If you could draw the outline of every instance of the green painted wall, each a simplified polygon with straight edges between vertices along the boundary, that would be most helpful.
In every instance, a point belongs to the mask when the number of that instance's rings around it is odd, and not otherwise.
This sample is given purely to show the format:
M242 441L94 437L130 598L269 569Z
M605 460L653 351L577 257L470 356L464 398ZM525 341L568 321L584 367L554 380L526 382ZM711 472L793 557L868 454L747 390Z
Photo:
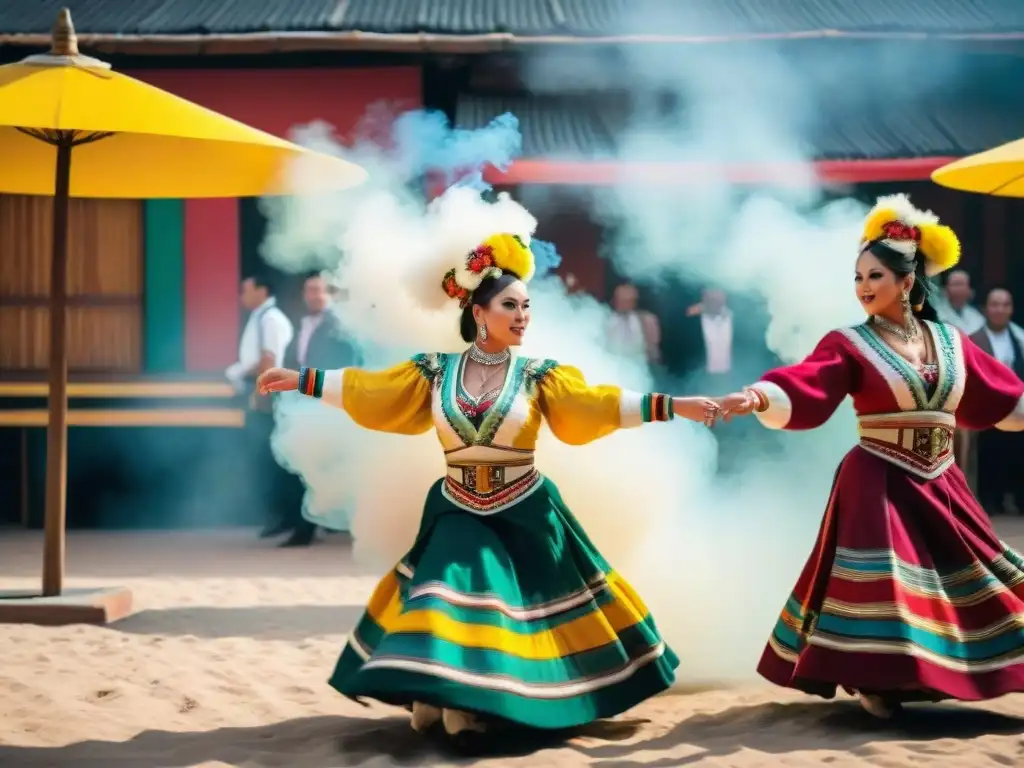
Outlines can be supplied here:
M184 202L180 200L157 199L145 201L144 333L144 369L146 373L182 373L185 369L185 302L184 279Z

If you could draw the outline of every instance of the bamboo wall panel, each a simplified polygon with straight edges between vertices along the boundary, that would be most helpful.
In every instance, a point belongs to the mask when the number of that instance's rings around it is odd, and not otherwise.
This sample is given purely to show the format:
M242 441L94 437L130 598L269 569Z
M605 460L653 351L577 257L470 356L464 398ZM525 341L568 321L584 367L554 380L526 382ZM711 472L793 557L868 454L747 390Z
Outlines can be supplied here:
M141 326L141 306L73 306L68 309L68 363L70 372L102 372L135 373L141 369L142 351ZM0 370L43 371L48 368L49 313L45 307L19 306L0 306Z
M71 200L69 216L68 314L69 372L138 372L141 368L143 273L144 268L143 207L139 200ZM45 370L48 366L48 303L52 234L52 199L44 197L0 195L0 370Z
M143 209L140 200L96 200L74 199L70 202L68 296L139 297L142 292L143 242ZM52 200L47 197L0 195L0 293L0 297L47 297L49 290L50 259L52 244Z

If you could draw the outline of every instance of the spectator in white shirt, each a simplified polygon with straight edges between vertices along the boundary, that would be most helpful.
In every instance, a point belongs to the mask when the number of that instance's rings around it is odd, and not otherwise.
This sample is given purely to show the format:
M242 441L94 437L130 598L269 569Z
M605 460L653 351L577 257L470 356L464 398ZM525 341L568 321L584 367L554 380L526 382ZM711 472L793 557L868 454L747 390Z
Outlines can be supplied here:
M985 325L985 315L971 304L974 295L969 274L964 269L954 269L948 274L942 297L936 301L936 311L940 320L954 326L969 336L980 330Z
M684 382L676 386L686 391L701 391L724 392L732 390L773 367L774 362L765 342L766 321L761 310L748 296L728 294L720 285L703 286L700 302L679 313L670 328L673 370ZM750 428L750 422L733 421L715 426L714 436L718 443L718 472L728 475L741 472L751 457L771 452L771 445L778 437Z
M643 361L652 365L660 363L661 359L660 345L661 341L660 325L656 316L652 313L639 308L639 292L635 284L625 282L616 286L613 292L612 302L613 314L609 317L606 327L606 339L609 350L616 354L639 362Z
M258 274L244 278L241 284L240 297L243 308L250 312L240 339L237 361L227 368L225 375L239 394L255 394L254 383L259 374L268 368L283 365L284 356L294 334L292 323L278 307L269 282Z
M299 324L299 331L289 346L285 356L285 367L297 370L303 367L312 367L324 369L338 369L357 364L358 351L345 334L339 317L330 308L332 298L330 286L320 272L306 275L303 285L303 299L306 311ZM289 474L291 495L281 511L292 535L282 543L282 547L308 547L315 541L317 525L302 514L305 487L298 476ZM347 510L333 510L329 527L333 530L345 530ZM334 291L335 302L343 303L345 299L343 292Z
M976 469L979 500L990 514L1002 512L1019 515L1019 505L1024 500L1024 436L1016 433L1004 433L998 430L988 430L978 435L977 465ZM989 291L984 307L986 320L983 328L970 337L977 346L1010 368L1019 378L1024 379L1024 331L1012 323L1013 301L1010 291L1000 286Z
M246 395L246 436L249 449L248 487L254 496L247 501L262 512L266 524L260 536L269 537L288 530L282 516L282 509L287 500L287 474L277 463L272 453L271 440L274 424L271 399L255 392L255 380L261 372L269 368L283 365L286 350L294 334L292 324L278 307L268 280L260 275L250 275L241 282L241 303L250 313L241 336L237 361L226 370L225 375L237 392Z

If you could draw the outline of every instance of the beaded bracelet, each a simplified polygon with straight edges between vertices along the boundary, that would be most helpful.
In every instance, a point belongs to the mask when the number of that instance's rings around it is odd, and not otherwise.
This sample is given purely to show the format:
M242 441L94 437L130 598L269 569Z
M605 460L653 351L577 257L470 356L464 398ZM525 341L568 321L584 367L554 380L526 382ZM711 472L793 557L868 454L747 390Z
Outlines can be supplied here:
M325 372L321 369L308 367L302 367L299 371L298 391L302 394L316 398L322 398Z
M761 413L767 410L769 406L769 402L767 397L763 392L756 388L752 387L745 387L744 392L753 396L755 403L754 411Z
M646 423L654 421L668 421L674 419L673 399L669 396L657 393L644 394L641 399L641 420Z

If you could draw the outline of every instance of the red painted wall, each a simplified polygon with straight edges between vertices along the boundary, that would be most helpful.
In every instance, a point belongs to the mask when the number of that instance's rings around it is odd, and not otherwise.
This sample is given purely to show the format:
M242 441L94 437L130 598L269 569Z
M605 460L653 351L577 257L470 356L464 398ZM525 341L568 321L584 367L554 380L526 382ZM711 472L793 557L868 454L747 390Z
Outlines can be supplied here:
M132 72L133 76L270 133L286 137L292 127L317 120L329 122L342 137L350 133L370 105L381 101L395 104L399 109L414 109L422 105L421 71L417 66L364 69L333 68L264 70L250 69L202 70L149 70ZM186 371L208 372L221 370L236 358L239 333L238 281L240 276L239 229L237 200L189 200L185 202L184 252Z

